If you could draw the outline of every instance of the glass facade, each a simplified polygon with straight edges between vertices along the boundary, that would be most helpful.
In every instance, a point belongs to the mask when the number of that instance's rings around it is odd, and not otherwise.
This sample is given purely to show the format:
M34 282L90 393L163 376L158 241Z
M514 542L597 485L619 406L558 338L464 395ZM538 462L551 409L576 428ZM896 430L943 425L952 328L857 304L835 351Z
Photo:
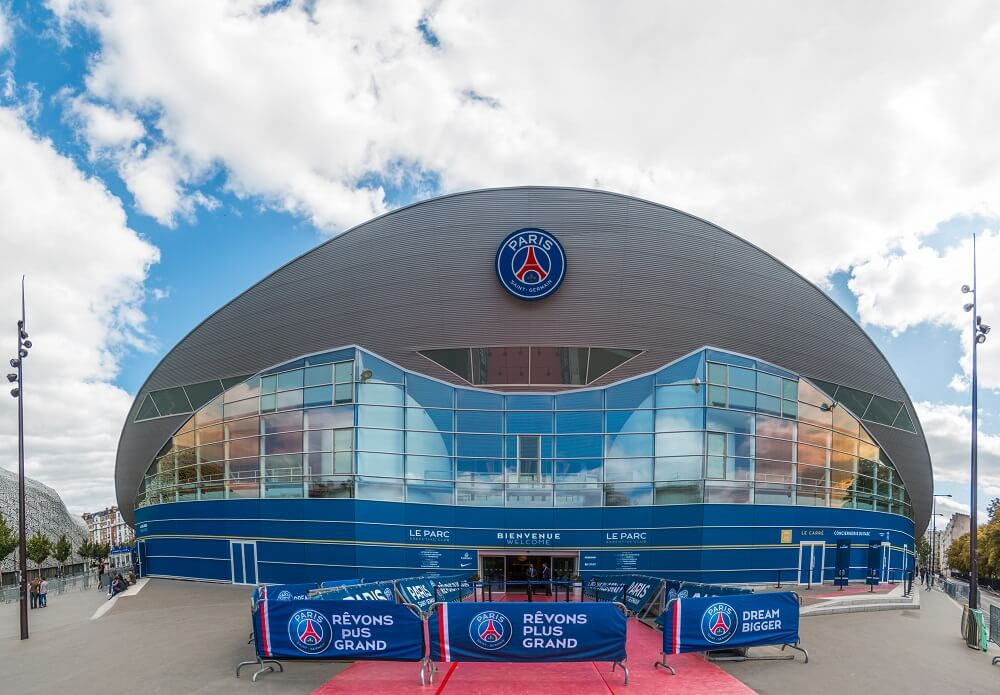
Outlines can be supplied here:
M176 501L245 498L347 498L465 506L584 507L720 503L817 506L883 511L912 517L909 498L891 461L849 409L801 377L761 361L712 349L701 350L655 372L604 387L545 394L516 394L457 387L400 369L363 350L352 348L304 358L266 371L232 387L200 408L174 435L148 469L136 503L140 506Z

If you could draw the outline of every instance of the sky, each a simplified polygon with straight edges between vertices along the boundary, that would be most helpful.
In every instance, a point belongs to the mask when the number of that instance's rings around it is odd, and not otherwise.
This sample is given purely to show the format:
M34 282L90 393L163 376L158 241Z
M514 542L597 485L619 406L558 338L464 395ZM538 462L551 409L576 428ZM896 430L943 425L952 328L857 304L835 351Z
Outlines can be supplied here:
M114 504L113 472L118 436L135 393L166 351L211 312L279 266L323 241L373 216L434 195L475 188L530 184L594 187L642 197L704 217L764 248L817 284L862 324L893 364L916 406L931 450L941 513L969 510L971 326L960 285L971 284L971 239L978 234L980 315L1000 323L1000 209L1000 5L994 2L617 2L324 2L320 0L0 0L0 326L15 331L21 274L27 275L29 328L35 346L26 362L27 474L55 488L75 513ZM1000 331L980 348L980 511L1000 490ZM16 401L0 400L0 466L16 468Z

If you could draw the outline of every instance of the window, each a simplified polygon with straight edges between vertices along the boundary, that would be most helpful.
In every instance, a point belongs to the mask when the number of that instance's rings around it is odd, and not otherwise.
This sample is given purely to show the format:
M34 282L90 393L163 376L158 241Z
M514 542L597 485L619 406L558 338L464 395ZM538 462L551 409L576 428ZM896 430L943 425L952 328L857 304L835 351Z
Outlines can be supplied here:
M541 438L537 435L518 435L517 439L518 473L518 480L522 482L536 482L540 480L540 460Z
M467 382L476 385L567 385L581 386L591 383L642 352L638 350L596 347L508 346L491 347L466 347L424 350L418 353Z

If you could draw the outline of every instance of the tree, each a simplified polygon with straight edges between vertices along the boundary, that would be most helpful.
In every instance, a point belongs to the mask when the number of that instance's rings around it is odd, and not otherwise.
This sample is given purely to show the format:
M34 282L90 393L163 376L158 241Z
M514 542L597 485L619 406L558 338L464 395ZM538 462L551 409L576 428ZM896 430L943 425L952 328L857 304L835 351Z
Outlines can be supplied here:
M969 559L969 550L970 534L966 533L961 536L957 539L947 548L946 555L948 567L963 574L968 573L970 568Z
M1000 515L1000 497L995 497L988 503L987 510L987 515L991 523L998 520L998 515Z
M39 577L41 573L41 564L50 556L52 549L52 544L48 537L37 530L26 543L26 557L38 565Z
M930 544L925 536L917 539L916 546L916 557L921 567L929 568L931 552Z
M52 551L53 556L59 564L59 573L62 574L62 567L63 565L72 553L72 545L66 534L62 534L53 546Z
M18 543L18 539L12 530L8 527L6 522L2 515L0 515L0 563L17 548Z

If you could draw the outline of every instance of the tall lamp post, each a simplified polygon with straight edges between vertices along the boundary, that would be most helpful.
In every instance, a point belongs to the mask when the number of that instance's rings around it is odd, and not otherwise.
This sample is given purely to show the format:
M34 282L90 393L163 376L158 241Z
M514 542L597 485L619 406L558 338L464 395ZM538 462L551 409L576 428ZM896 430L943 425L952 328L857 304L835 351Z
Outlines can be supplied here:
M977 307L976 258L976 237L973 233L973 283L971 288L967 285L962 286L961 291L965 294L972 294L972 302L964 305L964 311L972 313L972 368L971 399L972 403L971 424L972 431L971 448L971 463L970 536L970 591L968 604L970 609L978 609L978 583L977 538L978 523L977 508L977 419L978 397L977 362L977 346L984 343L991 327L983 323Z
M26 537L26 500L24 458L23 403L23 361L28 355L28 351L32 346L26 330L25 291L25 281L22 275L22 315L17 324L17 355L10 360L11 367L16 368L17 372L7 374L7 380L13 384L10 394L18 400L18 442L19 478L18 495L19 517L18 530L19 544L18 548L19 558L20 628L20 640L28 639L28 615Z

